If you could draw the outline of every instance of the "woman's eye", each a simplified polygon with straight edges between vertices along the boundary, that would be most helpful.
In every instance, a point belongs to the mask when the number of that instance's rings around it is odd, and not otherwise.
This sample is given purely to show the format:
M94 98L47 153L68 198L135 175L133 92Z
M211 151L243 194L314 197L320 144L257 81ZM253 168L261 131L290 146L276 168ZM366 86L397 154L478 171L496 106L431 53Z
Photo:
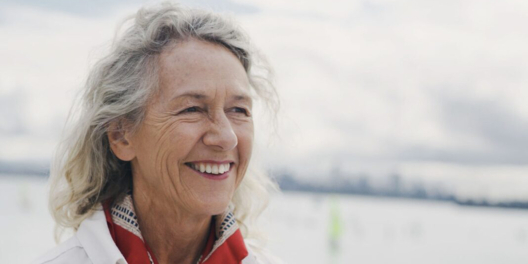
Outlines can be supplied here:
M247 115L248 115L248 111L246 109L238 107L234 107L236 108L233 108L233 112L237 113L241 113Z
M199 112L199 108L197 107L191 107L187 108L180 112L181 113L190 113Z

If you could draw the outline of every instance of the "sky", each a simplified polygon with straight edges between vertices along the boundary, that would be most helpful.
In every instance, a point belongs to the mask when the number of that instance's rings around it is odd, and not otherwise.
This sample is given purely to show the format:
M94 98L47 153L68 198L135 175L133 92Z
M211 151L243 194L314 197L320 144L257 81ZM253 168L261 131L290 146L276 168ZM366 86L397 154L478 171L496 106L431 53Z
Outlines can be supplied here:
M523 0L490 1L486 0L418 0L310 1L248 0L196 1L186 0L184 4L216 10L234 15L275 68L277 89L281 98L278 130L274 133L269 122L257 121L257 158L267 167L288 171L307 177L324 180L329 178L328 172L337 170L348 173L384 174L397 172L408 176L442 178L494 179L501 182L528 182L528 70L528 2ZM9 0L0 2L0 120L0 161L50 160L61 133L68 112L92 65L107 49L119 21L142 5L157 1L66 1Z

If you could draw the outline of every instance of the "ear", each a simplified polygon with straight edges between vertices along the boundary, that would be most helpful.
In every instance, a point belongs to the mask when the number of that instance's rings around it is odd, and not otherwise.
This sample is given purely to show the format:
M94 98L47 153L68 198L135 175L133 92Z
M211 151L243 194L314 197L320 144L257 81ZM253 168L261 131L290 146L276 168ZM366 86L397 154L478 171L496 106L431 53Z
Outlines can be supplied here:
M120 160L126 161L130 161L135 158L135 150L133 146L130 141L131 134L127 129L123 127L122 122L116 121L110 124L107 131L107 135L109 144L112 151Z

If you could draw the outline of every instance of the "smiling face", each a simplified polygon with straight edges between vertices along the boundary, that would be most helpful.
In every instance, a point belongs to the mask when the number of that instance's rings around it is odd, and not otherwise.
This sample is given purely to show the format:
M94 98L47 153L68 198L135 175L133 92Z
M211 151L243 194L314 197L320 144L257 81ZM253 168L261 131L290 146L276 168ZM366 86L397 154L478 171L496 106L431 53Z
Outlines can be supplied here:
M111 146L118 157L132 162L134 195L151 195L150 199L158 203L167 203L168 206L194 214L205 215L213 215L222 213L228 205L236 189L245 175L252 151L253 135L252 104L249 91L249 82L243 66L234 54L221 45L192 39L168 47L159 57L159 68L160 88L147 107L144 120L136 132L125 137L127 144L121 147Z

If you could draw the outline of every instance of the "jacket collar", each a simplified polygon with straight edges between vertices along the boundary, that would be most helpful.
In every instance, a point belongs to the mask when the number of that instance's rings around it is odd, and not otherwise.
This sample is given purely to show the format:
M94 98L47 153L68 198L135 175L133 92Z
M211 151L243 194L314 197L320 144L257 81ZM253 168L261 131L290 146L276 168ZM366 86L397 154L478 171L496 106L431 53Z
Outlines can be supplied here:
M103 206L100 204L94 209L94 213L83 221L76 232L76 236L93 264L127 264L126 260L117 247L111 236L110 232L108 228ZM242 264L256 264L257 262L255 256L248 246L248 255L242 262Z
M106 264L111 263L126 264L125 259L115 244L109 231L102 205L98 205L94 210L93 214L82 222L77 231L76 236L84 248L89 258L92 260L93 264Z
M128 262L133 263L158 263L143 239L137 217L131 192L129 192L125 197L115 202L108 200L103 206L111 236L117 247ZM223 214L212 216L212 229L208 241L208 245L203 252L198 263L222 263L226 261L234 262L238 263L248 255L247 249L235 218L232 212L232 207L230 206Z

